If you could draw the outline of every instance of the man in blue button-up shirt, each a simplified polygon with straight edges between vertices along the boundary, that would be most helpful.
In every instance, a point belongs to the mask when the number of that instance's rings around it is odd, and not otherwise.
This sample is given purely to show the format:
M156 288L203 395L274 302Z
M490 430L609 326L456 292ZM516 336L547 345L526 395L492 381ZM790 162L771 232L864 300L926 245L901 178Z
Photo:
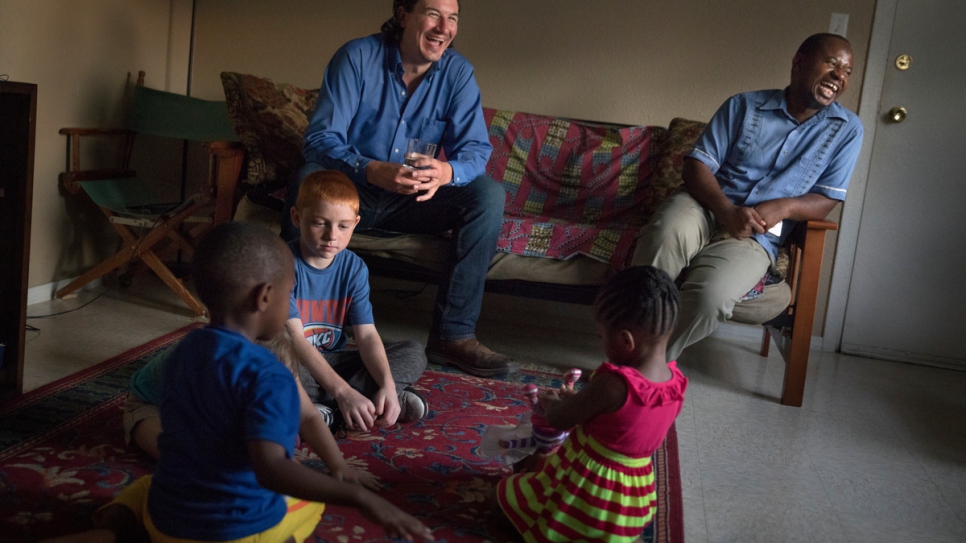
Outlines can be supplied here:
M357 228L412 233L439 233L452 230L450 261L439 286L427 350L430 360L456 366L474 375L491 376L519 370L518 363L481 345L475 337L475 326L480 311L485 277L501 230L505 192L500 184L483 174L492 149L483 115L480 93L471 64L450 46L456 35L459 17L459 0L394 0L394 16L383 25L382 33L351 41L336 52L326 69L315 112L304 137L303 154L307 162L289 189L286 209L290 209L302 178L319 169L336 169L350 176L359 191L361 220ZM424 156L409 167L403 164L410 137L437 144L442 155ZM297 236L286 211L282 237Z
M853 52L847 39L831 34L817 34L804 41L793 59L790 85L782 90L758 91L732 96L719 109L683 163L684 190L677 192L657 211L651 223L642 230L634 258L634 265L653 265L676 277L686 271L681 290L681 315L667 350L669 360L676 359L683 349L710 334L722 322L731 317L735 304L752 289L774 262L778 247L798 220L823 220L838 202L845 199L848 184L861 147L863 130L858 117L835 101L847 89L852 69Z

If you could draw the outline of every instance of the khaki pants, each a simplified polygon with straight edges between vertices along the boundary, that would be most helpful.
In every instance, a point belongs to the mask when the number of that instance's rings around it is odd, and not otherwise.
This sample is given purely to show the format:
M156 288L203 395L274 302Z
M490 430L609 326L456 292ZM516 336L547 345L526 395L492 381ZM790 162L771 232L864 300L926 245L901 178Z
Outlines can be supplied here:
M668 360L675 360L685 348L711 334L720 323L729 319L736 303L759 282L772 263L771 257L755 239L735 240L720 226L711 212L704 208L682 189L668 198L655 213L650 223L641 230L632 264L636 266L650 265L666 271L672 278L676 278L686 269L685 280L681 287L681 308L678 322L670 339L667 352Z

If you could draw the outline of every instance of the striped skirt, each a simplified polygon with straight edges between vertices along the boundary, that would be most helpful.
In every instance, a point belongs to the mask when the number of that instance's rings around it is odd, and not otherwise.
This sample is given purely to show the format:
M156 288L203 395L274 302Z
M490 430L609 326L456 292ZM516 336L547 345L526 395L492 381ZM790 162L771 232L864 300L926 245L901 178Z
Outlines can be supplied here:
M528 543L583 541L633 542L653 518L657 504L654 476L650 457L633 458L611 451L589 436L578 426L556 452L545 458L536 471L511 475L498 483L497 496L503 512Z

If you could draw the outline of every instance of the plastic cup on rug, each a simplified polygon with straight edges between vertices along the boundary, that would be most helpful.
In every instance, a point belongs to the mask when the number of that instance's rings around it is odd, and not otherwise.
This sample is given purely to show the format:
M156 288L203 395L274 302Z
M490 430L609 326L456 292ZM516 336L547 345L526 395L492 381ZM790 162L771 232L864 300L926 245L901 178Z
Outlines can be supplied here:
M415 162L422 158L433 158L436 150L437 144L428 142L414 138L409 138L407 145L407 149L404 158L404 164L411 169L416 169Z

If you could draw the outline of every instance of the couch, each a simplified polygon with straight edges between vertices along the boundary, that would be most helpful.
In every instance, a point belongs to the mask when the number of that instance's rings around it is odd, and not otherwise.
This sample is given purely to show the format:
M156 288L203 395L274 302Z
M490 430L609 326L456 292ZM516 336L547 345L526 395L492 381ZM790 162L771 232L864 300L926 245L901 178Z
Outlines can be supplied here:
M631 263L637 234L663 199L680 186L683 155L705 127L702 122L676 118L667 126L618 126L485 108L484 113L494 150L487 165L487 174L503 183L507 193L503 230L487 276L487 291L583 304L592 303L596 289L607 277ZM235 220L257 221L278 230L285 187L302 162L301 141L318 92L250 75L227 72L221 74L230 116L241 142L230 156L223 156L222 171L242 171L236 189ZM775 275L768 275L736 306L732 321L747 324L766 324L760 353L766 357L773 337L787 362L781 404L800 406L802 401L825 233L836 225L822 220L799 224L779 260ZM371 273L428 283L437 283L445 253L446 237L359 231L348 246L366 261Z

